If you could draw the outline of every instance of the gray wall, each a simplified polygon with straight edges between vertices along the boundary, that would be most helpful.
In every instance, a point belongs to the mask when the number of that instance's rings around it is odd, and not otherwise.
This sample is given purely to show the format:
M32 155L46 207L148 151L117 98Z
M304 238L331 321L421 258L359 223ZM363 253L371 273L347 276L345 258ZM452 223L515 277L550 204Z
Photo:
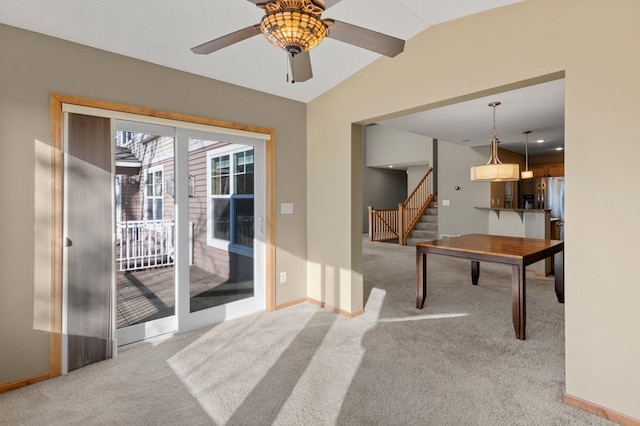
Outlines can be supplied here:
M368 234L368 205L378 209L390 209L397 208L397 204L405 200L407 191L407 176L405 170L393 170L378 168L364 167L363 176L363 232Z
M0 194L5 203L0 223L3 248L0 264L0 340L0 384L48 372L49 346L50 248L50 214L51 210L49 97L52 92L110 101L276 129L276 205L289 201L295 204L295 215L276 216L276 274L287 270L288 282L277 286L276 304L306 297L307 200L306 195L306 122L307 108L305 104L242 88L22 30L0 25L0 144L3 154L0 158Z
M488 147L474 149L461 145L439 140L438 145L438 231L440 235L458 235L470 233L488 233L488 211L475 209L478 206L488 207L490 196L490 182L471 182L470 177L470 167L478 165L485 164L489 155ZM450 206L443 206L445 200L450 200ZM454 189L459 186L459 190Z
M424 164L426 165L413 166L407 167L407 196L411 194L411 193L422 179L425 175L431 166L431 164ZM432 191L433 193L433 186Z
M397 207L398 203L404 201L424 175L432 163L433 150L432 139L421 135L381 125L370 125L365 128L365 140L363 144L363 157L365 161L363 175L363 232L368 232L368 205L378 209L389 209ZM385 169L389 164L400 165L404 170Z
M404 166L432 164L433 149L432 148L432 139L418 134L405 131L382 125L372 125L366 127L365 135L367 148L365 160L365 166L378 166L385 167L390 164L400 164Z

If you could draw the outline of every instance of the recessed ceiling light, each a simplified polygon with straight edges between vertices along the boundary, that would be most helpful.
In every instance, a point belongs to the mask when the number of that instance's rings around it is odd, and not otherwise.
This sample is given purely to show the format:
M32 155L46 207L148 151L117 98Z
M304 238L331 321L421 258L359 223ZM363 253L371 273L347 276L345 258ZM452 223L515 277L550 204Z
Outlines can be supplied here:
M393 165L389 165L389 168L393 168L394 166Z
M535 141L538 143L543 143L546 141L543 139L539 139Z

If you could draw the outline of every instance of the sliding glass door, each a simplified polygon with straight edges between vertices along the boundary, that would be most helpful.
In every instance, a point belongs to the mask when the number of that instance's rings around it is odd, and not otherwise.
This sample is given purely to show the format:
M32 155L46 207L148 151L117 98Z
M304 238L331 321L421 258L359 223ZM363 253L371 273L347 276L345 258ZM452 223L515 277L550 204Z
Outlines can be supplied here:
M112 118L108 110L103 118L88 115L83 119L100 130L72 140L66 176L65 230L69 240L65 266L67 304L63 309L66 320L68 345L64 349L71 365L84 364L112 356L114 340L118 347L159 336L192 329L264 309L266 277L264 224L266 199L265 140L237 132L217 133L202 125L195 129L181 127L176 123L148 123L122 113ZM86 342L76 342L76 335L90 334L99 355L76 354L71 346L88 347ZM89 307L81 296L89 292L103 295L90 298L94 306ZM87 333L82 327L94 324L96 330ZM98 136L105 142L97 144ZM76 128L86 128L81 122Z
M119 346L177 331L175 274L176 264L175 176L175 128L123 120L115 120L115 132L113 136L115 172L115 268L117 341Z
M189 235L188 267L181 271L180 281L188 284L181 288L182 311L186 314L181 316L182 326L193 328L201 326L212 319L218 321L238 316L264 308L265 266L263 221L265 213L265 147L263 141L235 135L224 135L189 129L178 129L178 150L184 150L185 188L186 201L180 204L178 211L183 217L188 217L184 232Z

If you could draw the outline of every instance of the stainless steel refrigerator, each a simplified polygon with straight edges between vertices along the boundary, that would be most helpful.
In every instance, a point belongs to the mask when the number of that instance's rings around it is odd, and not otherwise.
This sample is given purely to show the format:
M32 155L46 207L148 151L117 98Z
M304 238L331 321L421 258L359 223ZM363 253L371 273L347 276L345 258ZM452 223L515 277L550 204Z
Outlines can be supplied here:
M519 181L519 207L526 209L546 209L551 211L552 238L554 236L564 239L564 223L565 219L564 210L564 177L546 177L542 178L523 179Z

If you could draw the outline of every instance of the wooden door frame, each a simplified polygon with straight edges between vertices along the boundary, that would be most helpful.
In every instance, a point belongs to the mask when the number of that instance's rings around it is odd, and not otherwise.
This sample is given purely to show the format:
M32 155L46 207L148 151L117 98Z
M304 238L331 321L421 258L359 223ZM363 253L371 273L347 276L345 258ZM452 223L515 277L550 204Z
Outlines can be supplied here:
M266 179L266 216L265 235L266 291L265 298L267 311L275 311L275 149L275 131L272 129L159 110L56 93L50 93L50 112L52 189L51 272L51 325L49 359L49 379L61 375L61 364L63 268L63 169L64 147L63 104L68 104L139 115L143 117L151 117L237 130L266 134L271 137L265 141Z

